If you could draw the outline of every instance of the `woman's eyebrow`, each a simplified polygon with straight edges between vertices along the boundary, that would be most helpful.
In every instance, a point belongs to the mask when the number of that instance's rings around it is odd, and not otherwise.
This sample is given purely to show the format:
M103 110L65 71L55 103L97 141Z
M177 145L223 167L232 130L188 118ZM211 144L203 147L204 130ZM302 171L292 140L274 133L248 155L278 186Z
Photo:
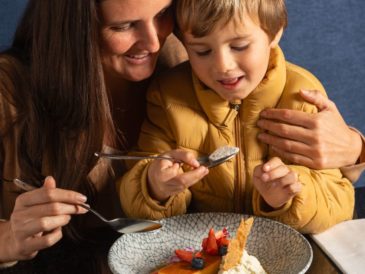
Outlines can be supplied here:
M139 19L135 19L137 20L131 19L126 19L128 20L118 21L113 21L106 24L104 25L107 26L119 25L135 23L141 20ZM164 7L159 10L156 14L157 16L160 12L161 14L161 11L166 10L171 7L172 3L168 4Z

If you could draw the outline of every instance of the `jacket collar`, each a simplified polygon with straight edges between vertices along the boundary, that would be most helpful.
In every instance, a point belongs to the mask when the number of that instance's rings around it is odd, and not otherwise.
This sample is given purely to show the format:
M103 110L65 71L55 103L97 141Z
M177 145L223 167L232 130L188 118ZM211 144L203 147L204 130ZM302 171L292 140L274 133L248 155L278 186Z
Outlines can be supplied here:
M282 51L278 46L271 51L269 64L267 72L265 76L261 82L249 96L242 101L242 105L240 111L242 117L246 123L255 123L261 110L266 108L275 107L283 91L286 80L286 65L284 56ZM192 73L193 83L198 101L210 121L217 126L222 126L227 116L230 112L230 103L222 98L215 92L206 86Z

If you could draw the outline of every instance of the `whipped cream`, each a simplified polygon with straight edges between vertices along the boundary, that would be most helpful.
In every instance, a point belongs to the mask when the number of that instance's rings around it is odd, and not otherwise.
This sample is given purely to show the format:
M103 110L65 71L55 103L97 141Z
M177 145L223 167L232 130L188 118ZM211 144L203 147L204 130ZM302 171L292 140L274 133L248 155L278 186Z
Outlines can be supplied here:
M226 271L221 270L222 267L224 263L225 257L222 258L222 260L218 274L247 274L245 273L252 274L267 274L267 272L265 271L256 257L252 255L249 255L246 250L244 250L240 263L236 266Z

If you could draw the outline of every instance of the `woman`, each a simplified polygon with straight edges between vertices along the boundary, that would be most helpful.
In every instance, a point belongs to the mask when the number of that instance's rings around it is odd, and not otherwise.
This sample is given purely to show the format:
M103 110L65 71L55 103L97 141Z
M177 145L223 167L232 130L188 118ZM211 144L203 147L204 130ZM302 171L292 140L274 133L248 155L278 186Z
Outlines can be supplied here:
M70 222L71 216L86 213L83 209L73 205L85 201L109 218L121 214L113 182L122 171L112 166L109 161L96 159L93 155L95 151L125 150L131 148L136 142L140 124L144 117L144 94L150 78L154 71L161 48L174 26L169 7L173 0L107 0L99 1L81 0L77 1L69 0L45 1L30 0L16 33L12 48L0 55L0 139L1 143L0 158L2 183L0 187L0 218L7 220L0 223L0 262L9 267L15 261L33 258L39 250L52 246L62 238L62 228ZM21 178L38 186L43 179L44 185L36 190L24 193L11 182L14 178ZM82 218L72 218L72 225L67 226L66 232L71 235L78 223L87 224ZM175 54L176 48L167 49L168 62ZM338 113L334 110L328 118L336 124ZM310 157L315 151L304 150L302 154ZM331 164L337 166L344 163L339 161ZM301 141L300 134L293 138Z
M71 214L82 214L86 211L73 205L86 201L108 218L122 215L112 180L122 172L112 167L110 161L95 159L94 151L119 149L124 150L132 146L144 115L144 91L155 68L160 47L172 30L173 22L169 8L172 0L144 1L64 1L30 1L17 30L12 47L0 56L1 117L0 121L1 144L1 219L10 220L0 223L0 263L33 258L39 250L54 245L62 236L61 228L69 223ZM20 178L37 185L46 177L42 188L19 195L21 190L11 183L14 178ZM73 219L85 225L85 221L78 218ZM74 223L67 232L72 235ZM120 21L119 12L125 17ZM123 92L130 88L134 92ZM112 116L122 118L113 120ZM120 130L123 135L118 139Z

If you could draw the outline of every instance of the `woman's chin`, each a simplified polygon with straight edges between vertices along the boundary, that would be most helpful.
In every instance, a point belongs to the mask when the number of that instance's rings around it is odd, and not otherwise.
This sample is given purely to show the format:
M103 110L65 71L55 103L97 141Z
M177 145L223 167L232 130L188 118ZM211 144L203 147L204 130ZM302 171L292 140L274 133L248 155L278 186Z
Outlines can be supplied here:
M127 80L136 82L144 80L150 78L154 72L156 66L156 62L157 60L152 61L154 62L149 62L145 64L141 65L133 66L129 66L131 67L123 72L125 73L121 73L120 76L121 77Z
M129 81L131 81L136 82L145 80L151 77L153 73L153 70L149 71L139 72L130 73L125 75L121 75L121 77Z

